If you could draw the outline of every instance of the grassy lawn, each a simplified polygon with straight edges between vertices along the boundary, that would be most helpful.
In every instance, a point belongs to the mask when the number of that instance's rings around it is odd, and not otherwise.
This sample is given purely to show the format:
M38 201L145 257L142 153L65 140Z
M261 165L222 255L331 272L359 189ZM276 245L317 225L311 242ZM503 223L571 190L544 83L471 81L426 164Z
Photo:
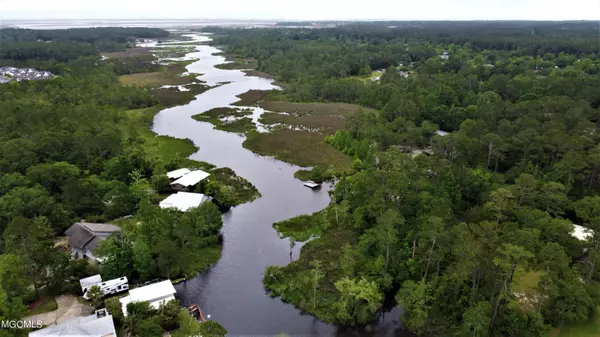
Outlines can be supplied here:
M53 311L57 309L57 303L54 297L48 296L43 296L35 302L29 305L29 307L26 316L35 315Z
M521 268L517 268L511 288L513 293L524 293L528 295L535 295L537 291L536 288L544 273L540 271L526 271Z
M349 168L352 162L352 158L335 149L331 146L323 141L323 135L317 133L305 131L294 131L281 128L277 128L269 133L265 133L249 132L243 146L257 153L268 156L273 156L281 160L301 166L308 166L321 165L327 167L332 166L338 170L345 170Z
M591 319L585 322L580 323L576 325L569 326L565 326L560 329L556 329L552 336L555 337L596 337L600 336L600 308L597 308L595 316Z

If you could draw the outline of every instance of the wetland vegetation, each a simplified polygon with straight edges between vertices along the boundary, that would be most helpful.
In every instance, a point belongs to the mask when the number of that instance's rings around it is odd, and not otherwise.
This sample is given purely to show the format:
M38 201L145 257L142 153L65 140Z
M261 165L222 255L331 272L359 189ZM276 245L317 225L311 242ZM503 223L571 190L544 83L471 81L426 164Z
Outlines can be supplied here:
M330 206L324 211L274 224L283 235L305 239L316 234L302 249L300 257L286 266L266 268L264 286L274 295L329 323L358 324L372 323L386 298L403 306L402 325L421 335L520 336L548 336L556 326L560 335L592 335L599 299L596 289L600 278L596 263L600 233L596 211L600 205L597 152L598 140L600 67L596 25L589 22L534 23L530 22L493 22L421 23L418 28L406 23L349 23L336 28L312 29L234 30L207 28L218 35L212 43L227 46L227 53L242 59L257 59L257 70L286 83L283 93L252 92L242 95L240 105L272 106L262 118L263 124L328 125L330 130L306 134L283 127L269 134L249 133L244 146L254 151L304 165L329 165L334 154L315 144L330 145L347 156L353 170L336 185ZM298 106L295 110L288 103L352 103L365 107L338 125L332 118L315 121L321 115ZM574 222L592 230L589 240L581 241L572 236ZM374 69L386 69L379 81L364 80ZM406 155L414 149L427 150L423 155ZM296 174L307 179L311 174L305 170ZM450 132L439 136L438 129Z

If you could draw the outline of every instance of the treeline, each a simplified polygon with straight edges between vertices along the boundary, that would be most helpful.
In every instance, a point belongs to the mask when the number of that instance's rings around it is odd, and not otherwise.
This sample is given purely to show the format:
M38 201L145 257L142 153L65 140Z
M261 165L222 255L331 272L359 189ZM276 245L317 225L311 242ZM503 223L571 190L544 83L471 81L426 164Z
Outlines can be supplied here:
M161 38L168 37L169 33L165 30L153 28L78 28L59 30L37 30L6 28L0 30L0 42L2 46L0 50L0 64L9 64L15 62L33 66L50 62L67 62L84 56L96 55L100 52L122 51L128 47L132 47L137 38Z
M141 204L135 219L135 228L126 228L126 235L122 238L111 238L104 242L98 252L104 259L102 266L102 274L105 278L110 279L126 276L131 279L138 280L152 280L158 278L175 279L187 276L193 276L205 270L217 261L220 256L220 244L219 232L222 226L221 213L213 203L205 202L200 207L192 209L184 213L177 211L161 209L146 202Z
M594 315L600 300L597 290L600 275L596 264L600 239L599 152L600 62L588 23L407 23L391 29L380 24L358 24L329 29L229 30L214 43L229 44L228 51L259 59L259 68L289 82L280 97L294 101L327 101L357 103L380 110L359 113L348 121L347 129L325 140L355 158L355 174L342 178L335 188L330 206L309 223L319 224L315 231L319 238L306 243L299 259L284 267L268 267L263 282L271 292L326 321L347 324L365 324L374 320L384 301L393 297L404 310L402 325L415 333L428 335L511 336L547 336L553 327L586 321ZM579 240L572 236L574 222L591 230L589 239ZM365 80L366 70L386 68L380 81ZM574 43L572 49L553 45L559 37ZM528 290L520 284L524 276L537 278ZM451 134L437 135L439 127ZM489 45L479 45L484 36ZM294 236L292 227L285 234Z
M42 291L50 296L79 290L79 279L99 272L98 268L83 260L71 260L70 253L56 248L61 245L58 238L74 221L105 222L136 213L141 203L155 203L159 197L157 191L164 189L167 170L179 168L183 160L176 154L169 160L156 155L156 149L149 149L139 127L128 115L127 111L156 106L157 102L153 92L144 88L120 85L117 74L153 67L145 63L114 61L102 61L96 50L91 56L78 57L66 49L56 49L57 55L23 55L21 62L3 59L1 63L17 67L26 64L47 65L62 76L50 80L14 82L0 84L0 170L0 234L2 238L0 261L0 309L3 319L21 319L27 310L25 304L34 301ZM193 223L181 221L197 231L193 238L201 241L190 241L188 249L209 246L212 262L218 257L219 250L217 233L221 223L219 215L200 234L200 218L195 218ZM161 264L151 267L147 277L183 275L189 271L188 259L169 264L170 271L166 272ZM74 44L84 51L91 46L84 42L39 42L45 46ZM125 272L135 281L147 275L132 267ZM150 251L152 262L164 261L159 248ZM210 202L202 212L208 216L220 213ZM182 225L170 215L168 225L183 231ZM10 330L9 335L16 336L27 334L24 330ZM108 268L102 274L109 275L114 269L108 256ZM38 42L12 42L17 47ZM112 240L108 240L105 250L110 253ZM206 262L195 260L197 268ZM160 239L155 232L151 238Z

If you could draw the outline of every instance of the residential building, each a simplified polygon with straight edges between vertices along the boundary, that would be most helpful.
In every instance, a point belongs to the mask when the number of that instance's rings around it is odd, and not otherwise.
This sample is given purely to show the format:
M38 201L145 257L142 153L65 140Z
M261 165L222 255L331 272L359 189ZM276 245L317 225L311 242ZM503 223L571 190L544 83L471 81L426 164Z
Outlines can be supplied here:
M164 209L169 208L175 208L180 211L185 212L191 208L198 207L203 203L212 199L211 198L201 193L179 192L175 193L177 194L173 194L168 197L160 202L159 206Z
M130 290L128 296L119 299L122 306L123 315L127 317L127 304L135 302L148 302L153 308L158 309L161 304L165 304L170 301L175 299L176 290L170 280L166 280Z
M101 258L99 258L94 255L94 251L105 239L114 234L120 235L121 229L115 225L109 224L78 222L70 227L65 233L69 238L69 244L72 257L76 259L82 258L86 258L92 261L102 263Z
M41 71L31 68L18 68L7 66L3 67L0 67L0 84L7 81L14 81L37 80L41 80L50 79L54 77L54 75L47 71Z
M177 191L189 192L191 190L201 181L209 177L210 174L201 170L196 170L185 174L170 184L172 188Z
M55 337L59 336L78 337L117 337L112 315L111 316L105 308L97 311L93 315L82 317L77 317L55 325L51 325L46 328L35 331L29 333L28 337L36 337L51 336Z
M571 235L581 241L584 241L593 236L593 232L592 230L582 226L581 225L573 224L573 231Z
M178 179L191 172L192 171L187 168L184 168L180 169L168 172L167 175L169 179Z

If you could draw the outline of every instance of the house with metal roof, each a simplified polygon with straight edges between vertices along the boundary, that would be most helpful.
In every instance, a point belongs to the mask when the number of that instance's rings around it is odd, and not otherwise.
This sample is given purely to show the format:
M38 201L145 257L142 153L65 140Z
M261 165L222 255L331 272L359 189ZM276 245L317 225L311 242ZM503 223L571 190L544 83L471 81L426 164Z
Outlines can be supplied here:
M169 179L178 179L191 172L192 171L187 168L182 168L180 169L168 172L167 175Z
M203 203L212 199L211 198L201 193L179 192L175 193L177 194L173 194L168 197L160 202L159 205L162 209L175 208L182 212L187 212L190 208L199 207Z
M83 317L78 317L35 331L29 333L28 337L36 337L51 336L56 337L60 336L77 337L117 337L112 315L110 315L106 309L96 310L96 313L92 315Z
M148 302L153 308L158 309L163 304L175 299L176 290L170 280L166 280L155 283L145 286L129 290L129 295L121 298L119 300L122 306L123 315L127 317L127 304L137 302Z
M178 179L174 181L170 184L172 189L178 191L182 191L186 192L189 191L201 181L209 177L210 174L201 170L195 170L183 175Z
M65 232L69 239L69 244L72 257L77 259L80 258L86 258L93 261L102 263L101 258L95 256L93 252L101 243L109 237L114 234L120 235L121 229L115 225L109 224L78 222L69 227Z

